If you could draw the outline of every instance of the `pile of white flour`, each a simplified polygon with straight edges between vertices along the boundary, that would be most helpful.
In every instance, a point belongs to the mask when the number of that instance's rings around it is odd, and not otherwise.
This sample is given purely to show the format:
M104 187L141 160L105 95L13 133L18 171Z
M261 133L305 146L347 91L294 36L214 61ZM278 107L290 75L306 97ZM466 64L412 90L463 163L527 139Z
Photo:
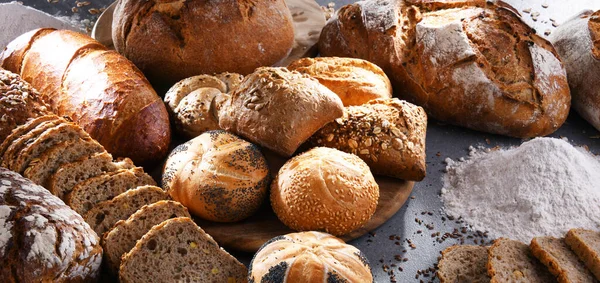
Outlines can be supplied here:
M446 173L443 178L442 200L447 214L457 217L461 216L474 230L489 231L490 237L506 237L529 243L534 236L546 236L563 237L570 228L583 228L600 230L600 159L582 148L576 148L565 140L552 138L537 138L524 143L519 148L492 150L472 148L468 159L461 161L445 160L448 164Z

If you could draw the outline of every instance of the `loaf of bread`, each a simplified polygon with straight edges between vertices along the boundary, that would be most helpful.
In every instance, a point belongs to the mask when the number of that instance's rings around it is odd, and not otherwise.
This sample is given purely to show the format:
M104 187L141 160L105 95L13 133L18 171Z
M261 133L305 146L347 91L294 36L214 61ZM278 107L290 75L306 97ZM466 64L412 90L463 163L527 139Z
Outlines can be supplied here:
M45 28L31 31L21 36L10 43L0 56L0 63L3 68L18 73L42 94L42 99L47 102L55 113L70 117L110 152L119 157L130 157L140 165L159 160L167 154L170 141L170 128L167 111L162 101L140 71L128 60L114 51L110 51L88 36L71 31Z
M253 72L256 67L273 65L288 55L294 42L294 30L291 14L284 0L252 1L247 0L237 1L232 0L212 1L197 0L177 1L173 0L156 1L118 0L114 13L112 35L116 50L134 62L148 77L153 84L169 86L178 81L195 75L228 72L247 74Z
M600 232L578 228L576 229L572 229L566 234L565 241L569 247L595 276L597 280L600 280Z
M287 68L293 71L297 71L316 79L339 96L345 106L356 105L361 105L373 99L388 99L392 97L392 87L390 81L382 69L366 60L350 58L330 57L319 57L315 58L302 58L289 64Z
M300 232L276 237L268 241L258 250L250 264L248 278L250 282L279 282L283 283L304 282L324 283L335 282L374 282L368 260L360 250L329 234L318 232Z
M557 282L552 275L533 255L527 245L521 242L505 238L498 238L489 249L487 268L492 283L511 282L523 282L540 283Z
M265 159L258 147L230 133L220 130L207 132L175 148L169 156L165 164L162 177L162 186L171 195L173 199L180 202L188 208L194 215L210 221L225 222L234 222L247 218L256 212L266 197L270 178L269 169Z
M97 279L99 274L102 257L102 250L98 237L83 219L60 200L41 187L13 172L0 167L0 263L0 276L3 282L85 282Z
M379 198L379 187L366 163L356 156L334 149L322 147L317 147L292 158L283 165L272 183L270 198L272 208L280 220L289 228L299 231L324 231L338 236L346 234L366 224L375 212Z
M490 282L490 278L487 273L488 251L488 247L465 245L454 245L444 250L438 264L438 268L437 275L440 280L440 283L456 283L460 282L481 283L486 283Z
M600 130L600 90L598 86L600 83L600 11L595 12L586 10L562 24L552 33L549 39L553 44L565 65L568 76L568 82L571 90L573 107L580 115L597 129Z
M525 24L515 10L503 2L476 0L466 1L418 0L367 0L342 7L323 29L318 46L322 56L354 57L369 60L382 68L390 78L396 94L400 97L425 108L430 116L444 122L486 132L517 137L530 137L547 135L559 128L565 121L569 112L570 96L565 69L551 44L536 34L534 30Z
M423 179L426 173L425 157L425 145L427 122L427 117L423 108L395 98L393 99L377 99L360 106L350 106L345 108L344 116L328 124L317 132L310 140L313 145L329 147L357 155L367 163L374 174L380 174L402 179L419 181Z
M317 81L297 72L292 72L284 68L264 67L245 77L241 84L232 92L231 98L226 101L219 112L219 126L223 129L239 135L251 141L274 151L281 155L288 157L292 155L300 145L324 125L343 115L343 105L339 97Z
M546 237L536 237L531 242L530 247L534 256L547 267L550 272L556 277L559 283L584 282L596 282L596 281L592 273L587 269L582 261L580 261L576 254L571 251L568 246L562 238Z

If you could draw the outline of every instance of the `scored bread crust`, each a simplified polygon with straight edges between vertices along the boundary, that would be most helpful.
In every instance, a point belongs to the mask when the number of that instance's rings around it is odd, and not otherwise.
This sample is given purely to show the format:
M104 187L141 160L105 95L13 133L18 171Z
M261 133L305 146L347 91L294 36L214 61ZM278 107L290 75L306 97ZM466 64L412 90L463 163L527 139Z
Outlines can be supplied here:
M595 276L597 280L600 280L600 233L596 231L587 230L579 228L577 229L572 229L566 234L565 241L569 247Z
M389 76L398 96L425 108L428 114L439 120L481 131L518 137L542 136L553 132L565 122L570 104L570 95L564 68L551 44L539 36L519 18L518 14L509 6L500 2L494 4L490 1L471 0L446 2L418 0L409 1L377 0L373 1L362 1L342 7L334 18L328 22L321 34L319 49L323 56L345 56L366 59L380 66Z
M445 249L442 253L442 257L439 261L437 275L441 283L467 282L476 283L483 283L490 282L490 278L487 273L488 249L487 247L467 245L455 245Z
M568 246L562 238L546 237L536 237L531 242L530 247L533 255L540 260L557 279L560 283L583 282L595 282L593 275L586 268L584 264L579 259L576 254L571 251Z

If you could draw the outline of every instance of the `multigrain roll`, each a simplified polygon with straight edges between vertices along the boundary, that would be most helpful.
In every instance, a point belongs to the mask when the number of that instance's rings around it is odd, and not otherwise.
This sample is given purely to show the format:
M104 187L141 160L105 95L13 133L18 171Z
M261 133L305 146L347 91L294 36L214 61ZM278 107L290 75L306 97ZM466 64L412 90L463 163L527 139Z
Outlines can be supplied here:
M369 0L343 6L323 29L318 48L323 56L357 57L371 61L382 68L391 79L396 95L425 108L430 116L444 122L486 132L524 138L547 135L559 128L567 118L570 106L570 96L565 69L551 44L536 34L534 30L525 24L514 9L501 1L469 0L465 1L418 0Z
M168 158L163 169L162 186L171 195L173 199L180 202L188 208L192 214L207 220L219 222L233 222L241 220L250 216L258 209L265 199L270 178L268 166L264 157L258 147L228 132L220 130L207 132L175 148Z
M278 173L272 184L270 197L272 206L279 219L287 226L294 230L303 231L313 230L325 231L334 235L343 235L361 227L369 221L376 209L379 198L379 187L366 163L356 156L334 149L323 147L316 147L287 161Z
M345 106L356 105L361 105L373 99L383 98L392 98L392 87L388 78L381 68L374 64L362 59L334 57L318 57L316 58L302 58L291 63L287 68L290 70L306 74L316 79L339 96Z
M302 232L278 236L268 241L258 250L250 264L248 282L279 282L283 283L304 282L326 283L333 282L374 282L368 260L359 249L345 243L340 239L328 234L319 232Z
M396 98L393 99L377 99L360 106L350 106L345 109L344 116L328 124L311 137L310 141L313 145L329 147L357 155L368 164L374 174L379 174L407 180L421 181L426 175L425 152L425 145L427 122L427 116L422 108Z
M339 97L317 81L299 73L290 71L285 68L262 67L250 75L246 76L240 85L231 93L231 98L226 101L219 112L219 126L223 129L234 133L246 138L251 141L274 151L283 156L289 157L296 151L299 146L324 125L343 115L343 105Z

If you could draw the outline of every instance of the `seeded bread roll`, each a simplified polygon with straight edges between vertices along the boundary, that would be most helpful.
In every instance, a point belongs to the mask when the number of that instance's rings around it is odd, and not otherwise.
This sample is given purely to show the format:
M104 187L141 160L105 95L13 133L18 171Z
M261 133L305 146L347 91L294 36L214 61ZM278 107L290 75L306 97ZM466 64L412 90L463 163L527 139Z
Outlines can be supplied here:
M540 260L557 279L561 283L590 282L597 282L592 274L579 259L576 254L571 251L568 246L562 238L546 237L536 237L531 242L530 247L534 256Z
M371 169L374 174L379 174L407 180L421 181L425 176L426 172L425 157L425 145L427 121L427 117L423 108L395 98L393 99L377 99L360 106L350 106L345 108L344 116L328 124L317 132L310 140L312 145L330 147L359 156Z
M245 283L248 273L247 268L224 250L207 234L188 217L180 217L167 220L155 226L139 240L133 249L123 256L119 274L120 282L126 283L137 282L177 282L181 281L194 282L238 282Z
M556 280L548 270L533 255L527 245L521 242L504 238L498 238L494 243L489 250L487 268L492 283L515 282L522 282L541 283L556 282Z
M300 232L276 237L268 241L258 250L250 264L248 277L250 282L313 282L317 283L342 282L374 282L368 260L360 250L329 234L318 232Z
M239 87L232 92L231 99L226 101L219 112L219 124L222 129L232 132L246 138L251 141L274 151L283 156L291 156L301 144L324 125L343 115L343 106L339 97L317 81L299 73L290 71L285 68L278 68L264 67L245 77Z
M569 247L595 276L597 280L600 280L600 232L582 229L578 228L579 229L572 229L566 234L565 241Z
M501 1L470 0L466 1L422 0L369 0L343 6L322 30L318 49L323 56L355 57L365 59L381 67L390 78L398 96L424 108L430 116L444 122L486 132L524 138L547 135L553 132L563 124L569 112L570 96L565 69L551 44L536 34L534 30L525 24L514 9Z
M23 80L16 74L0 68L0 140L4 141L17 126L24 124L30 120L45 115L50 114L50 109L42 99L39 93L28 83Z
M302 73L316 79L339 96L345 106L356 105L361 105L373 99L388 99L392 97L392 87L388 78L381 68L365 60L352 58L330 57L319 57L315 58L303 58L293 62L287 67L290 70Z
M98 237L83 220L80 216L41 186L37 185L15 173L0 167L0 263L0 277L3 282L85 282L94 281L98 278L102 257L102 250Z
M488 261L488 247L465 245L454 245L444 250L438 264L438 268L437 275L440 280L440 283L458 283L462 282L479 283L485 283L490 282L490 278L487 273L486 265Z
M325 231L334 235L343 235L361 227L370 220L376 209L379 197L379 187L365 162L356 156L334 149L322 147L317 147L292 158L283 165L271 185L271 204L275 213L282 222L290 228L299 231Z
M165 164L162 179L162 187L177 201L188 207L192 214L207 220L221 222L233 222L245 219L256 212L265 199L270 179L268 166L264 157L258 147L228 132L220 130L207 132L175 148L169 156Z

